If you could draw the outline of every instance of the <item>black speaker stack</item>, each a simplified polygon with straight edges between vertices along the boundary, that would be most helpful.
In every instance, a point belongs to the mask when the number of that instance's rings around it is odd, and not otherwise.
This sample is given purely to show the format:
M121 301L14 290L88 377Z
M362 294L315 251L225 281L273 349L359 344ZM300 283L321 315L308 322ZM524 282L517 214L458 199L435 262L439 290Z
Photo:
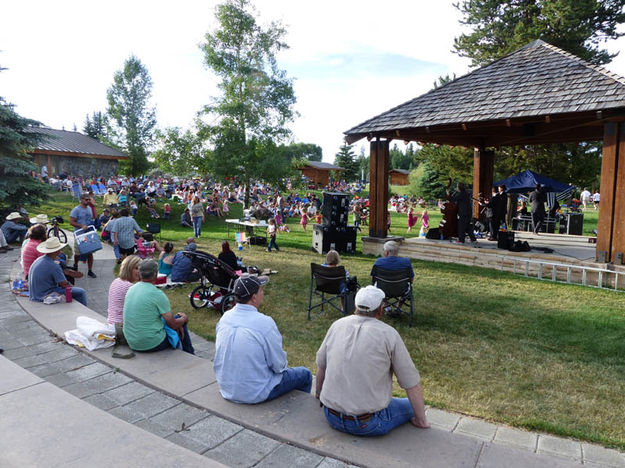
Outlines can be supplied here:
M356 250L356 227L347 224L349 215L349 195L343 193L323 192L322 219L322 225L316 224L313 227L313 236L312 243L313 249L319 253L324 254L331 250L335 250L341 253L354 253Z

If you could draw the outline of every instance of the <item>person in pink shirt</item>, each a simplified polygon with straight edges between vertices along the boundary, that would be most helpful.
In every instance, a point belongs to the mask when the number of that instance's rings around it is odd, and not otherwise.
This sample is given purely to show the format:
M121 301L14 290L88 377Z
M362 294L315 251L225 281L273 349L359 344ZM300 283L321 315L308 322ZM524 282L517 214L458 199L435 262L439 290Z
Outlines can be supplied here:
M407 232L410 232L417 222L418 218L414 213L414 210L412 206L409 208L408 215L408 227Z
M118 278L114 279L109 288L108 305L108 316L107 320L110 325L123 324L123 311L126 294L129 288L140 279L138 267L141 260L137 255L130 255L124 259L121 265Z
M39 257L46 254L37 251L37 245L46 240L47 239L46 230L46 226L43 224L35 224L28 230L28 240L22 249L21 256L25 279L27 279L30 268L33 262Z

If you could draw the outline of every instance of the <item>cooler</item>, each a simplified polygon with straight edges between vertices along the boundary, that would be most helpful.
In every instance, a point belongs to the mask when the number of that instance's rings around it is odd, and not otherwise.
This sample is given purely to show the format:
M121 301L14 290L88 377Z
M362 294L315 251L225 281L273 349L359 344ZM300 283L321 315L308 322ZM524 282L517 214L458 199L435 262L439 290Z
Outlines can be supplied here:
M91 253L102 249L102 245L95 227L92 225L84 229L79 229L74 231L74 235L75 239L80 255L87 255Z

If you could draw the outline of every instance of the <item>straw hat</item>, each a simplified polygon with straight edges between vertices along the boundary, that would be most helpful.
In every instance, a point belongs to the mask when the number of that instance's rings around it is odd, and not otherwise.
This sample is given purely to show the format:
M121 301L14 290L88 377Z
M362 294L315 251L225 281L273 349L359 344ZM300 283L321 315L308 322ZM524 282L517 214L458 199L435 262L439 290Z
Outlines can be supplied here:
M64 248L67 244L61 243L57 237L49 237L46 241L41 243L37 245L37 251L43 253L47 254L48 253L52 253L60 250Z
M22 218L21 214L17 212L11 212L6 218L7 221L9 221Z
M39 214L33 218L31 218L31 224L48 224L49 220L47 214Z

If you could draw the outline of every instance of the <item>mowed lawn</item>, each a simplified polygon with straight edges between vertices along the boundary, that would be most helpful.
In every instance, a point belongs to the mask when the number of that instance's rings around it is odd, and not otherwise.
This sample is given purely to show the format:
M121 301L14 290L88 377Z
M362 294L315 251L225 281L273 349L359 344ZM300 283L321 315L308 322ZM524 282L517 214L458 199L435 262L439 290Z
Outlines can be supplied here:
M409 329L407 318L383 319L400 331L421 374L425 397L429 405L521 427L574 437L625 449L625 431L622 418L625 410L625 294L577 286L557 284L519 277L493 270L433 262L413 261L415 272L415 325ZM268 253L258 246L245 246L241 254L245 263L278 271L267 286L262 311L273 317L282 333L290 365L305 365L315 371L315 353L331 323L342 316L334 310L307 320L311 262L322 262L323 257L311 251L311 224L305 233L296 220L289 223L293 232L279 235L280 253ZM168 291L173 309L190 314L192 330L212 340L219 315L215 310L192 310L188 298L192 285ZM205 224L198 248L217 254L227 231L223 221L211 219ZM343 263L352 275L357 275L362 286L368 284L373 257L357 254L343 256ZM46 205L28 210L33 214L44 212L50 216L61 214L67 219L73 202L68 195L58 195ZM180 207L175 205L172 222L163 222L163 239L173 240L179 248L192 231L177 227ZM393 214L393 234L405 234L406 216ZM149 219L143 209L136 218L143 227ZM240 205L235 205L231 217L240 216ZM436 212L432 212L430 225L437 226ZM401 389L396 387L396 395L402 395ZM228 239L234 244L232 230Z

